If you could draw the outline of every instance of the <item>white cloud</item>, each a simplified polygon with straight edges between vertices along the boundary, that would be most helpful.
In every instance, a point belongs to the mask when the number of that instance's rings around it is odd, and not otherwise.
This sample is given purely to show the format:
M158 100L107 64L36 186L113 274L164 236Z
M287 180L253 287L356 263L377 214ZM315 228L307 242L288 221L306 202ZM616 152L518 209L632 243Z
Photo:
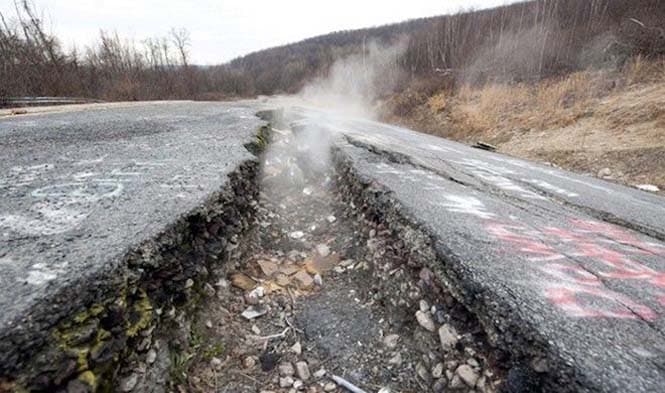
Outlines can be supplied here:
M100 29L117 32L124 37L137 40L166 34L171 27L183 27L188 29L192 36L192 53L194 61L201 64L216 64L256 50L292 42L333 31L373 26L415 18L449 13L472 7L481 8L501 5L512 0L346 0L324 1L302 0L199 0L195 1L157 0L34 0L38 8L44 12L53 31L62 38L66 48L74 44L80 47L91 44L97 36ZM9 15L13 14L13 0L0 0L0 11Z

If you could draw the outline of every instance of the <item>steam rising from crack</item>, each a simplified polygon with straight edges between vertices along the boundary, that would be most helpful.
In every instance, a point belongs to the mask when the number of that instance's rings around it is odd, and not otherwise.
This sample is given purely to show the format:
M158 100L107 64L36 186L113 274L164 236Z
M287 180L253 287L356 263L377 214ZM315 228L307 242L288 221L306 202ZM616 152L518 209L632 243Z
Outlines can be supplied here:
M302 89L298 96L306 104L329 111L351 116L373 119L377 118L375 107L378 99L393 91L404 78L404 73L399 64L399 60L407 47L407 41L403 39L392 45L384 45L374 42L367 43L361 52L335 61L325 77L317 78Z

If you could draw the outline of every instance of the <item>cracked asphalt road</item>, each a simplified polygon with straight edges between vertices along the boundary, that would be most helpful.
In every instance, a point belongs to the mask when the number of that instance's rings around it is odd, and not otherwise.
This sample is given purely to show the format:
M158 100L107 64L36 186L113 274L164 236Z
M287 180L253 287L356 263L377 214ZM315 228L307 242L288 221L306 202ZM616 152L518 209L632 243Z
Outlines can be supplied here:
M55 320L70 307L75 307L78 299L67 299L65 304L54 301L53 296L64 287L94 286L99 277L113 270L128 250L146 240L154 237L179 218L204 204L211 194L220 190L228 181L227 175L245 160L257 160L242 145L250 142L263 122L254 116L256 109L240 104L169 102L89 106L82 110L59 108L54 112L0 119L0 268L0 338L19 326L37 330L44 327L32 325L36 306Z
M292 110L294 127L310 127L337 133L334 149L352 165L358 177L382 194L405 219L428 232L438 253L439 265L431 267L442 275L461 302L479 317L497 344L512 351L516 358L551 374L547 386L557 391L642 392L660 391L665 384L665 198L534 163L473 149L450 141L375 122L337 117L306 108ZM30 325L29 319L21 320L38 303L57 320L60 310L48 300L61 286L75 286L110 270L130 246L154 236L178 217L202 204L206 197L226 183L226 175L244 160L254 159L244 148L262 122L254 117L258 104L181 103L145 104L120 107L107 106L82 112L72 111L0 119L0 246L0 337L8 337L16 323Z
M484 320L486 327L495 331L497 342L523 360L551 373L549 386L560 391L644 392L661 390L665 383L665 198L546 166L476 149L446 140L371 121L343 118L309 109L294 108L289 115L295 127L315 127L337 133L337 147L368 185L388 194L404 217L430 234L439 254L440 270L465 304Z

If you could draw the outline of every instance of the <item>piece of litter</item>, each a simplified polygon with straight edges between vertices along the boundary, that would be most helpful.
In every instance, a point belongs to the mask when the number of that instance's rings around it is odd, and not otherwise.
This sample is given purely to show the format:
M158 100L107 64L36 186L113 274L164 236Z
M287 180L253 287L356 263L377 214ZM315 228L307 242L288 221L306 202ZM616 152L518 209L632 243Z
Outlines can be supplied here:
M332 374L331 378L337 385L341 386L349 391L353 393L368 393L354 385L348 381L338 376Z
M313 279L315 284L318 286L323 286L323 283L321 275L317 274L315 274Z
M310 196L313 192L313 190L309 187L305 187L303 190L303 194L308 195L306 196Z
M657 186L649 184L641 184L643 185L638 185L635 187L643 191L652 192L659 192L660 190Z
M267 306L263 305L254 305L249 307L240 315L243 317L248 320L252 320L262 316L268 313L269 310Z

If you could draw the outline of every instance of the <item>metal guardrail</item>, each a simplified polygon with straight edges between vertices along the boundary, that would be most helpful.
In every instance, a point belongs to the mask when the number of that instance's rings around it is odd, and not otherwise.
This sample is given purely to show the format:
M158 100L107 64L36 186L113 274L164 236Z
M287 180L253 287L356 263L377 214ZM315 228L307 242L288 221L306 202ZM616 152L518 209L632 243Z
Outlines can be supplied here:
M75 97L0 97L0 108L27 107L41 106L60 105L82 104L89 103L99 103L104 101L99 100Z

